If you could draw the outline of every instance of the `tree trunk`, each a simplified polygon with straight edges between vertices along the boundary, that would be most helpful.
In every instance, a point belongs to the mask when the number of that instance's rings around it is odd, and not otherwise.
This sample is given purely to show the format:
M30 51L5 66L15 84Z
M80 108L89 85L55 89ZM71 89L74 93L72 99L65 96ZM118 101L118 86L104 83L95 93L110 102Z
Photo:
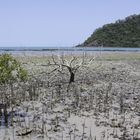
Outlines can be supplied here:
M70 83L74 82L75 78L75 74L72 72L70 72L70 78L69 83Z
M13 126L13 122L14 114L13 115L14 103L15 103L14 100L14 94L13 83L11 81L10 86L11 90L10 88L11 92L11 106L10 104L11 108L11 126Z
M7 105L5 103L4 108L4 114L5 126L8 126L8 118L7 109Z

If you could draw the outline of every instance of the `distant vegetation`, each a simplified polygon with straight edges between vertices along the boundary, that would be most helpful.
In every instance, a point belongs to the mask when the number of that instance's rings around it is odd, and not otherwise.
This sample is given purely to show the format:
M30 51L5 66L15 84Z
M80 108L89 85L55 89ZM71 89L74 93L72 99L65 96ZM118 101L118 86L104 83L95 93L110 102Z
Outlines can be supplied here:
M123 20L119 20L114 23L104 25L103 27L96 29L93 33L83 44L77 46L80 46L78 47L89 46L87 47L94 46L101 46L101 45L105 47L140 47L140 15L132 15L128 17L127 17Z

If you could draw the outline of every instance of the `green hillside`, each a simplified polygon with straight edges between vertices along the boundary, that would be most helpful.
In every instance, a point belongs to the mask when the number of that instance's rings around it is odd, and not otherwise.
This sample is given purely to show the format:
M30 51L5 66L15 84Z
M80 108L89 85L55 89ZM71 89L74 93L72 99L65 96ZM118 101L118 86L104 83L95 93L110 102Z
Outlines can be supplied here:
M140 47L140 15L132 15L128 17L127 17L123 20L119 20L114 23L104 25L103 27L96 29L93 33L83 44L79 45L80 47L85 46L90 47L95 46L99 46L103 45L105 47Z

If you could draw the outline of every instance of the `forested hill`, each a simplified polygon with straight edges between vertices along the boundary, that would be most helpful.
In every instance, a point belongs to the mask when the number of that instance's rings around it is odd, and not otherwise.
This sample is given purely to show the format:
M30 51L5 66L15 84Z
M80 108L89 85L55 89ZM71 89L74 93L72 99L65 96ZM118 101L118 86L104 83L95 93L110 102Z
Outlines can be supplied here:
M104 25L103 27L96 29L93 33L83 44L77 46L83 47L84 46L90 47L95 46L113 47L140 47L140 15L132 15L128 17L127 17L123 20L119 20L114 23Z

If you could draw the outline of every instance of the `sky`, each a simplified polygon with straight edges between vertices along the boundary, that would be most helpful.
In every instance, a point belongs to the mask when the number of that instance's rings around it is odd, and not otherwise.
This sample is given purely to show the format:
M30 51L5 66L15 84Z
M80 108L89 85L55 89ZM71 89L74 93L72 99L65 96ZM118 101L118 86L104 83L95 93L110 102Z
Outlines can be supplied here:
M13 47L35 46L39 47L46 46L52 47L59 46L73 46L83 42L88 37L93 33L95 29L100 27L105 24L114 22L119 19L122 19L130 15L136 14L140 14L140 0L0 0L0 47Z

